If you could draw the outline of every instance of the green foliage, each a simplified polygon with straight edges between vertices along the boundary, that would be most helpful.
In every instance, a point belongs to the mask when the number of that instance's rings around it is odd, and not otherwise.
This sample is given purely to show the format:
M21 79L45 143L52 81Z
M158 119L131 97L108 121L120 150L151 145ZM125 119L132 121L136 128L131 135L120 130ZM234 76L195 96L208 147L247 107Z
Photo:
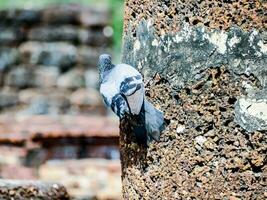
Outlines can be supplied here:
M124 1L122 0L110 0L109 2L110 8L111 6L112 14L113 18L112 25L114 32L113 39L115 52L118 53L119 53L120 49L121 49L121 45L123 28L123 23L124 5Z

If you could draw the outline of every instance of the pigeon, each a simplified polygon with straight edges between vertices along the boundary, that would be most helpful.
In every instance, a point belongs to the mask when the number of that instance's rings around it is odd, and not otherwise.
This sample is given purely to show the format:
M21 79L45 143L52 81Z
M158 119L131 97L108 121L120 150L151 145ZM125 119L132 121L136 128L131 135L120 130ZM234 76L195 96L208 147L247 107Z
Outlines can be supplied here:
M127 118L132 126L132 129L135 135L138 144L143 144L147 145L154 140L159 141L161 133L164 129L164 116L162 112L157 109L150 103L145 99L145 90L142 75L133 67L127 64L118 64L116 65L112 64L112 60L110 55L106 54L100 55L98 65L100 77L100 92L106 105L111 108L114 113L120 118L120 120Z

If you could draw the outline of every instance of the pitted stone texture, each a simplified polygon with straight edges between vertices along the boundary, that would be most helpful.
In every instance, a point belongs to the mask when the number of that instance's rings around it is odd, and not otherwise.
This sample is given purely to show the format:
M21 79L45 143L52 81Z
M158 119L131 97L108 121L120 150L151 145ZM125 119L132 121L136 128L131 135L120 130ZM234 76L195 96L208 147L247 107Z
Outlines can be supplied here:
M238 26L244 30L250 30L254 28L260 31L266 31L267 25L266 21L267 5L266 1L262 0L256 0L252 1L246 0L221 0L217 1L211 0L204 1L200 0L167 0L163 1L155 0L126 0L125 25L125 30L130 27L134 30L138 25L142 19L153 19L153 25L156 29L156 33L159 35L163 35L166 33L175 32L180 29L180 24L185 22L191 25L203 25L210 29L215 29L226 30L233 26ZM135 30L132 34L135 35Z
M233 75L224 67L216 68L206 69L199 74L198 82L190 81L179 91L172 87L168 80L158 77L151 80L147 87L146 95L154 105L164 111L166 120L169 125L163 133L159 143L154 142L146 149L137 145L134 138L124 121L121 125L121 138L123 181L123 193L125 199L197 199L221 199L225 198L256 199L265 199L266 177L266 147L267 135L262 131L254 131L249 134L235 122L234 106L238 96L247 96L246 89L242 87L242 83L246 82L256 89L260 84L256 77L243 75L237 76ZM179 127L183 127L183 131L176 132Z
M39 181L29 181L15 180L11 180L5 179L7 180L1 180L0 183L0 198L3 199L31 199L56 200L60 199L64 200L68 200L70 199L69 195L66 190L66 189L63 185L55 183L47 183Z
M253 6L264 6L262 1L253 1L249 7L245 6L246 1L226 1L222 3L211 1L139 1L129 0L126 4L126 17L123 52L123 62L136 67L144 76L146 84L146 95L155 106L164 112L167 126L158 143L153 143L147 148L137 145L135 137L129 128L127 120L121 121L121 146L123 193L125 199L263 199L267 197L266 189L266 147L267 135L264 123L256 124L252 130L241 124L238 120L243 114L237 105L244 99L261 100L254 93L262 93L261 99L267 99L265 92L267 85L267 70L266 32L263 10L256 10L260 13L256 18L253 14ZM229 11L234 17L229 20L223 21L221 17L226 17ZM245 7L239 9L240 13L225 8L233 7ZM237 17L244 11L251 14ZM211 7L207 8L202 5L210 3ZM252 112L257 118L260 113ZM171 11L171 6L178 9ZM218 15L217 10L223 11Z

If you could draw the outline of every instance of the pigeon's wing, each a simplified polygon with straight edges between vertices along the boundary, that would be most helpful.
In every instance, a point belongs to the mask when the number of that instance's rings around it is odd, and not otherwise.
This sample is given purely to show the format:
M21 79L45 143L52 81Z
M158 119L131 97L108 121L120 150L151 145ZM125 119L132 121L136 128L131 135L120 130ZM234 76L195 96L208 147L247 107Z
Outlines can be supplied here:
M113 82L106 82L100 85L100 93L102 94L104 101L105 104L112 109L115 114L121 118L123 118L125 114L125 113L129 113L129 110L127 100L120 94L118 89L117 88L115 83Z
M142 76L139 74L137 75L125 78L124 81L121 82L120 88L120 92L122 96L126 99L131 113L137 115L139 114L144 100L144 85L142 80Z
M111 102L109 102L107 98L105 98L107 97L102 94L102 97L104 102L106 106L110 107L111 106Z
M130 113L129 111L129 107L127 101L124 96L120 94L116 94L112 99L111 108L115 114L121 118L123 118L124 117L126 113Z

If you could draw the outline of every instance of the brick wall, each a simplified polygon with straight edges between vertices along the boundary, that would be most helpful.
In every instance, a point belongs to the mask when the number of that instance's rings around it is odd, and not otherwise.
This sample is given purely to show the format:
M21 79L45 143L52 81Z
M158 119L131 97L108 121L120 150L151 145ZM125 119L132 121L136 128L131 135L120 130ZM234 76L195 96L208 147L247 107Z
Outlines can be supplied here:
M102 8L86 8L75 5L65 5L65 6L46 8L41 10L0 10L0 19L0 112L8 112L13 111L17 114L27 115L38 114L67 114L92 113L98 113L103 114L105 110L102 105L102 101L97 91L98 79L98 73L96 69L97 60L99 53L108 51L111 44L111 28L108 26L110 22L110 14L108 9Z
M58 182L64 184L71 196L80 199L120 199L120 168L118 144L118 122L111 119L102 103L102 99L98 91L98 72L96 67L99 54L105 52L111 52L111 44L112 30L109 25L111 17L108 9L102 8L87 8L74 5L67 5L63 6L46 8L41 10L0 10L0 17L0 164L0 177L4 179L35 179Z

